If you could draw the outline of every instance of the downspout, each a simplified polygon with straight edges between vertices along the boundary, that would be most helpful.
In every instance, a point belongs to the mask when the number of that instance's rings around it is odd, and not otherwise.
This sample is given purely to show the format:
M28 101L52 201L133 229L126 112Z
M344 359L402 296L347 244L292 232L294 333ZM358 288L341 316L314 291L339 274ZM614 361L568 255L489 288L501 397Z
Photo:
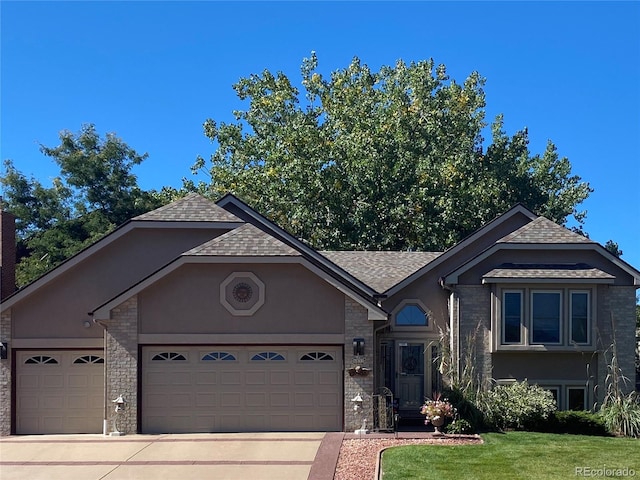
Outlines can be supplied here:
M453 301L458 301L456 289L446 284L444 277L439 277L439 283L441 288L450 292L448 304L450 328L450 345L453 345L454 341L454 320L456 323L456 333L458 336L458 340L455 344L456 346L454 354L455 354L456 371L460 373L460 340L459 336L460 328L460 323L459 304L456 309L457 315L454 319L454 312Z
M103 435L106 436L108 435L108 412L107 410L108 406L107 393L108 389L107 376L107 333L108 329L107 325L103 322L99 320L94 317L93 322L103 328L103 348L105 359L103 370L104 385L103 386L104 391L103 398L104 402L103 415ZM89 315L93 317L93 312L90 312Z

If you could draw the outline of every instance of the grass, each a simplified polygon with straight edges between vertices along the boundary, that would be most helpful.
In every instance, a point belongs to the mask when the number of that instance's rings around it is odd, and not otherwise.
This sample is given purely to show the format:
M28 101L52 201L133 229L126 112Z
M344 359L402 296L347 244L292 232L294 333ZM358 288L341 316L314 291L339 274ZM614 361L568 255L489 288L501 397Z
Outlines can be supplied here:
M494 433L482 435L485 443L480 445L441 446L435 445L416 445L390 448L383 453L381 467L383 480L432 479L444 480L451 479L480 480L550 479L577 478L588 476L597 477L622 477L623 472L614 470L627 468L627 476L631 476L631 470L640 477L640 440L636 439L536 433L528 432L511 432L504 434ZM579 467L590 468L590 471L576 472ZM606 467L609 472L598 471Z

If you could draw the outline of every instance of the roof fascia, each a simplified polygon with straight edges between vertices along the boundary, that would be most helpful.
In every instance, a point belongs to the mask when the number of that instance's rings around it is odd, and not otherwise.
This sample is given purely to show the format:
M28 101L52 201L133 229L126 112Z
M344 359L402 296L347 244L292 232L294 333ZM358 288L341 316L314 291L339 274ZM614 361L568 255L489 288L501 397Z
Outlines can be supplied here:
M228 210L226 207L231 204L242 211L259 225L270 234L291 247L299 251L309 260L323 270L327 270L330 275L334 275L343 281L348 283L351 288L355 288L361 290L363 294L373 297L378 296L379 292L361 281L331 261L316 250L301 240L295 237L282 228L259 213L237 197L229 193L216 202L217 205Z
M374 304L365 296L354 290L349 288L301 256L263 257L199 256L192 256L182 255L144 279L89 313L97 320L109 320L111 310L185 264L208 264L231 263L254 263L271 264L275 263L300 264L368 310L368 320L387 320L388 315L382 308Z
M534 221L538 216L521 204L517 204L505 213L495 218L449 249L444 252L432 261L403 280L391 288L384 292L387 296L392 296L425 274L429 271L447 260L483 236L488 232L518 214L522 214Z
M8 297L2 302L1 311L4 311L22 300L58 277L100 250L134 229L143 228L169 229L174 228L211 229L234 229L245 222L191 222L169 221L141 220L129 220L114 230L68 259L63 262L59 265Z

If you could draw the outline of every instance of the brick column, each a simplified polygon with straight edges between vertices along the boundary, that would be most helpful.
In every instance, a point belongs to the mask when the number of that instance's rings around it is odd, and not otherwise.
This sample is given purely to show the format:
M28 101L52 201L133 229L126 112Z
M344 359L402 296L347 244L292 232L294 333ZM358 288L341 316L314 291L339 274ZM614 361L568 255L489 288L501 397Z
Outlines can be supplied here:
M475 369L476 380L483 386L490 381L492 374L491 341L491 302L490 287L474 285L459 285L457 289L458 299L459 330L456 336L459 343L459 358L456 359L456 363L461 372L464 367L463 363L468 357L468 351L471 345L475 350L471 360Z
M138 318L137 297L136 295L112 310L110 320L103 322L107 325L106 336L106 360L107 390L108 432L114 431L112 420L115 414L115 404L111 402L121 394L127 403L124 412L119 413L117 427L120 432L127 433L134 433L138 432L137 419L138 364Z
M11 375L11 352L9 351L6 359L0 361L0 436L6 436L11 434L11 419L12 415L11 404L11 386L12 382ZM0 321L0 342L5 343L11 341L11 311L9 310L1 314Z
M623 394L627 394L635 389L635 327L636 323L635 310L635 286L615 286L599 286L598 293L597 344L598 356L596 401L600 404L604 399L607 387L605 383L608 374L612 373L609 368L614 353L612 345L615 341L615 354L620 374L627 378L627 382L620 380L619 385Z
M367 309L345 295L345 348L344 391L344 413L345 431L354 431L360 428L362 420L364 414L367 419L367 425L369 429L373 427L372 404L372 398L374 382L374 349L373 322L368 319ZM365 355L359 356L353 356L353 338L365 338ZM364 399L362 412L356 413L354 409L354 404L351 400L359 394ZM349 369L356 366L360 366L369 370L368 375L349 375Z

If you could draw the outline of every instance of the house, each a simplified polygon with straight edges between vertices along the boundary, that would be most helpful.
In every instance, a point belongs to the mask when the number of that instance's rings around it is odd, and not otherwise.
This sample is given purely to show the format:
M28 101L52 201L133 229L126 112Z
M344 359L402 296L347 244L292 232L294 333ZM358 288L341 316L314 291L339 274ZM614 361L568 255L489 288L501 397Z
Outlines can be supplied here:
M602 400L614 336L619 369L630 378L634 375L635 292L640 282L640 272L595 243L517 205L445 252L319 252L295 238L231 194L214 203L194 193L131 220L27 286L2 298L0 340L5 348L0 363L0 433L9 434L130 432L321 431L355 430L365 417L371 422L372 396L386 387L394 394L401 416L417 415L422 401L440 390L443 358L449 371L471 370L478 382L528 380L553 391L562 409L585 409ZM12 221L6 213L2 216L3 290L11 277Z

